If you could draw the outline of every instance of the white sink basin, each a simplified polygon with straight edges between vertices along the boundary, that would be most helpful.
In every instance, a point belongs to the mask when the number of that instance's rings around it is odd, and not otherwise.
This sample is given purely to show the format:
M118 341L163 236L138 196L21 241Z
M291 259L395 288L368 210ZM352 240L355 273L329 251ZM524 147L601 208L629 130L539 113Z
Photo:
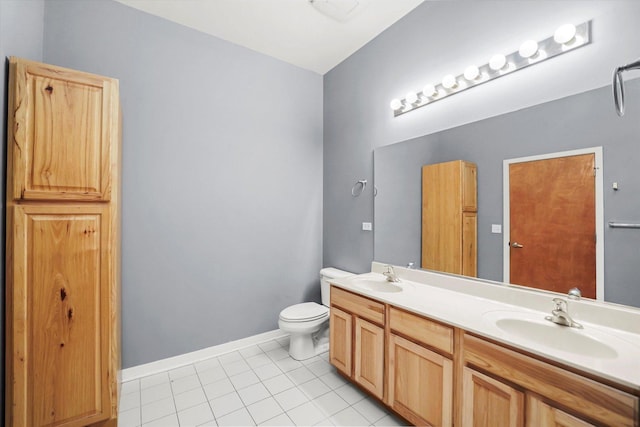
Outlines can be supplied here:
M484 319L496 327L515 341L531 345L535 348L545 347L558 351L599 359L613 359L619 356L618 350L627 348L631 344L606 333L590 327L579 329L558 325L544 319L543 315L536 317L534 313L510 311L490 311L483 315Z
M369 273L357 276L350 279L350 284L363 290L381 293L397 293L402 292L411 285L405 281L395 282L389 282L384 275L377 273Z
M397 283L391 282L384 280L369 279L361 278L353 280L352 284L356 286L370 291L387 293L391 293L402 292L403 288Z

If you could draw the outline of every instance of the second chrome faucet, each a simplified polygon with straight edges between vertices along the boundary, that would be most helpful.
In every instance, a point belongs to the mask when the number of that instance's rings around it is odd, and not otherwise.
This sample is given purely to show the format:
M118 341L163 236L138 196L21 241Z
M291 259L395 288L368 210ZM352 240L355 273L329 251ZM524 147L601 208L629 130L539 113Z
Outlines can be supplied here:
M555 305L551 316L546 316L545 319L559 325L577 328L582 329L582 325L574 321L570 316L568 312L568 304L566 300L561 298L555 298L552 300Z
M386 265L387 271L386 271L382 273L386 278L387 281L392 282L400 282L400 281L399 277L395 274L395 271L392 265Z

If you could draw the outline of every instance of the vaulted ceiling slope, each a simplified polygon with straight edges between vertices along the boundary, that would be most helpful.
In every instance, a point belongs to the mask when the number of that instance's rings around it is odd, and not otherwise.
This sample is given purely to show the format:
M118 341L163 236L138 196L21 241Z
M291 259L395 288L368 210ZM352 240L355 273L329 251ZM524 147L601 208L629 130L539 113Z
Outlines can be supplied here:
M416 7L425 0L206 0L116 0L126 5L198 30L323 75Z

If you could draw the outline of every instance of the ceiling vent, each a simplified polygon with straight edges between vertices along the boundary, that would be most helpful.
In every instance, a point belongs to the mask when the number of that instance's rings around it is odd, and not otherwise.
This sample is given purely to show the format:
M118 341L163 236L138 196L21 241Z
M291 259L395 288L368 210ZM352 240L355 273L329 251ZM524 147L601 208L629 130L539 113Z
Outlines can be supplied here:
M362 6L363 0L309 0L309 3L318 11L324 15L340 22L343 22L348 20L355 16Z

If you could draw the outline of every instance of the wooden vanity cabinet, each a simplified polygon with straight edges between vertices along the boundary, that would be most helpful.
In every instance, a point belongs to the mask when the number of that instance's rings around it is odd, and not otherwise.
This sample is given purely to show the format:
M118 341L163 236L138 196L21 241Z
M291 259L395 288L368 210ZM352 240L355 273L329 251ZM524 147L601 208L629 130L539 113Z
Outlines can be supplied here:
M386 403L399 414L416 425L451 426L453 413L453 363L451 359L453 348L453 328L441 324L394 307L389 307L389 333L388 391Z
M529 394L526 399L527 417L526 427L552 426L555 427L594 427L595 425L580 419L568 413L545 402L540 398L534 395Z
M113 426L117 424L120 365L120 178L120 118L117 80L11 57L9 65L10 74L8 106L6 268L6 373L5 425L13 427L65 426Z
M330 362L341 372L412 424L429 426L498 427L570 427L603 426L640 427L640 391L626 389L542 358L483 338L441 322L331 286Z
M343 311L336 307L331 307L330 314L330 362L341 372L350 377L352 373L352 315Z
M422 166L422 243L421 268L440 271L476 277L477 273L477 168L474 163L458 160L448 162Z
M538 359L469 334L464 335L464 390L461 403L464 411L463 422L465 426L486 425L477 423L477 419L483 419L487 411L493 411L494 419L510 420L506 425L524 425L510 423L521 418L510 416L519 407L524 408L524 422L528 427L563 425L570 426L603 425L636 427L640 426L640 399L634 395ZM480 393L488 395L493 387L495 396L504 395L502 405L489 404L498 400L484 397L485 403L478 403ZM521 404L522 395L526 396L525 405ZM513 385L498 387L500 383ZM503 425L490 422L488 425ZM512 402L508 405L503 402Z
M384 304L372 300L332 286L331 291L330 342L330 361L335 367L377 398L382 399L384 391Z
M473 427L522 427L524 423L524 393L502 382L464 366L463 375L463 390L462 425Z

